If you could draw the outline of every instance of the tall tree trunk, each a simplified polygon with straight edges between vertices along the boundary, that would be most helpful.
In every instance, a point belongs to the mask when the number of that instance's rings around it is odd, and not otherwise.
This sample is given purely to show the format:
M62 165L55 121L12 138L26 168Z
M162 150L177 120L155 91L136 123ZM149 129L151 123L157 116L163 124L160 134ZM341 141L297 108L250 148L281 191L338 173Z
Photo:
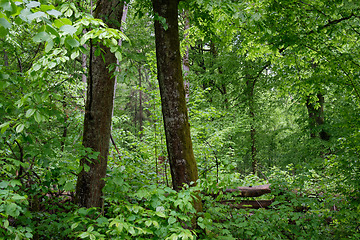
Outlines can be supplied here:
M155 14L166 19L167 29L157 20L155 20L155 35L156 45L157 73L159 82L166 139L172 178L173 188L179 190L186 184L191 185L191 182L196 182L198 178L198 171L196 161L193 153L192 144L190 133L190 126L188 120L188 114L186 105L184 85L182 75L179 36L178 29L178 0L153 0L153 6ZM202 210L201 200L197 199L193 203L198 212Z
M310 97L308 97L306 104L306 105L308 112L309 120L310 136L311 138L315 138L319 135L320 139L325 140L327 140L326 141L330 139L330 135L323 129L319 131L315 130L318 128L322 128L320 127L325 123L324 114L324 98L323 94L319 93L317 96L318 100L314 103L311 102ZM320 106L316 107L315 107L318 103L319 105Z
M103 203L102 198L102 189L105 184L103 179L106 175L107 161L109 146L111 127L111 121L113 105L114 83L113 72L109 72L108 65L116 63L116 58L114 54L110 52L110 49L100 44L94 47L92 43L90 44L89 73L85 111L83 141L84 147L89 148L96 152L100 153L96 159L90 159L86 157L80 160L80 165L84 167L78 176L76 188L76 200L79 205L85 207L101 207ZM98 0L95 12L95 17L100 18L107 23L109 27L115 28L119 28L121 21L123 6L118 0ZM101 56L95 56L94 53L97 47L102 47L105 61ZM85 165L89 166L88 170Z
M138 68L139 76L139 123L140 139L141 139L143 135L143 113L142 96L142 80L141 65L139 65L139 70Z
M253 174L257 174L258 169L258 163L256 153L257 155L256 142L256 136L255 119L254 98L254 91L256 80L257 79L249 79L251 78L248 74L247 78L248 80L246 81L247 89L247 95L249 108L250 126L250 132L251 152L252 168Z

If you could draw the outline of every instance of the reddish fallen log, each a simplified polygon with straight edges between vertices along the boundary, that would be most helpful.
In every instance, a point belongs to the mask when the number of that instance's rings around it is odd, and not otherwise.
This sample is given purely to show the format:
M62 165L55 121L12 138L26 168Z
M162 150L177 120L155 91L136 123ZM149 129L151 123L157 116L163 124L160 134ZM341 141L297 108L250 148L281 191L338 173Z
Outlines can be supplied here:
M262 185L246 187L238 187L234 189L227 189L223 192L230 193L236 193L236 196L243 197L256 197L269 193L271 193L270 184L265 184L267 185Z

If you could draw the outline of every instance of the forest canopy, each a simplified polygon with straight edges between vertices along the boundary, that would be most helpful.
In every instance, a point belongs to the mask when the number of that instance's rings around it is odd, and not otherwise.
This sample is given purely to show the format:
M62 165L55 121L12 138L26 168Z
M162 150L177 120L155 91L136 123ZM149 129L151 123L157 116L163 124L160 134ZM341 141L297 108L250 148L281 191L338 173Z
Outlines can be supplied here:
M360 233L360 27L360 2L356 0L287 0L221 0L69 0L0 0L0 239L307 239L360 239Z

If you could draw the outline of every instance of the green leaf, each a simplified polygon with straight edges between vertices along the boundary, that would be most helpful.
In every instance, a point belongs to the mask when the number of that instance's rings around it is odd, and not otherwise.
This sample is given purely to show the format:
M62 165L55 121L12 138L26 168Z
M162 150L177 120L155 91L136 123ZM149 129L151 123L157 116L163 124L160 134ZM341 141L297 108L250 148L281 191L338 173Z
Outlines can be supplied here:
M0 18L0 25L7 29L11 28L11 24L8 20L4 18Z
M43 121L44 119L44 117L39 113L41 112L36 111L35 115L34 116L36 122L39 123Z
M168 220L168 224L170 224L170 225L175 223L176 222L176 218L172 216L170 216Z
M1 25L0 27L0 37L6 37L9 31L3 27Z
M34 42L40 42L47 41L52 38L50 36L47 32L40 32L34 36L33 39Z
M19 212L17 204L13 203L11 203L5 207L5 213L13 217L17 217L18 216L20 212Z
M19 124L16 128L16 132L18 133L22 132L25 126L24 124Z
M31 117L35 112L37 110L33 109L28 109L25 115L27 119L28 118Z
M71 227L72 230L76 228L79 224L79 222L76 222L72 224Z
M73 60L79 56L79 51L75 51L71 54L70 58Z
M26 3L26 7L31 9L32 8L39 7L40 6L40 2L34 1L30 1L27 5Z
M46 12L46 11L55 9L55 6L51 5L47 5L43 4L40 6L40 10L44 12Z
M1 134L2 134L6 131L9 126L11 122L9 121L7 122L6 122L0 125L1 130Z
M28 20L31 21L35 19L41 18L42 17L47 15L43 12L39 11L40 12L36 12L29 15L27 17Z
M72 35L77 32L76 28L70 25L64 25L60 27L60 30L70 34L71 35Z
M45 52L47 53L53 48L54 44L53 40L51 39L53 38L51 38L47 40L45 47Z
M118 51L114 53L116 54L115 55L119 62L122 60L122 54Z
M72 24L71 20L70 20L66 18L62 18L60 19L56 19L54 22L54 26L58 28L60 28L65 25L72 25Z
M9 221L6 219L4 222L4 227L5 229L8 228L9 225Z
M88 232L84 232L80 234L79 233L78 237L83 238L85 238L89 236L89 233Z
M55 17L56 18L62 15L63 14L59 11L53 9L45 12L48 13L50 15Z
M72 38L67 38L66 41L66 43L70 45L71 47L75 48L80 46L80 44L76 39Z

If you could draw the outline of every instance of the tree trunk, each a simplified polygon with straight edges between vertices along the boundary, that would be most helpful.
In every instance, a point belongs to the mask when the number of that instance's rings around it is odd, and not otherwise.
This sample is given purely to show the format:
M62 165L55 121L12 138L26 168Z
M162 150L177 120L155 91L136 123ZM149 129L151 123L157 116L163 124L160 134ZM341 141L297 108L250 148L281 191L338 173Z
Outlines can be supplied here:
M257 79L251 79L250 75L246 75L248 80L246 82L248 103L249 107L250 127L250 132L251 152L252 168L253 174L257 174L258 168L257 170L258 164L256 154L257 154L256 143L256 131L255 124L254 95L254 91L256 80Z
M318 100L314 103L310 102L310 97L308 97L306 104L306 105L308 112L309 120L310 136L311 138L315 138L319 135L320 139L325 140L327 140L326 141L330 139L330 135L324 130L322 129L319 131L316 130L316 128L320 128L325 122L324 115L324 97L320 92L317 96ZM315 107L318 102L319 106Z
M83 168L78 177L76 188L76 200L79 205L85 207L101 207L103 204L102 197L102 189L105 184L103 179L106 175L107 161L109 146L111 127L111 121L113 105L114 83L113 72L109 72L108 65L116 63L116 58L114 54L110 52L110 49L99 44L95 47L91 42L90 46L91 48L89 61L89 77L87 80L88 84L85 111L83 141L83 147L90 148L94 151L100 153L96 159L90 159L86 157L80 160L80 164ZM116 28L120 27L123 5L116 0L99 0L95 12L95 17L100 18L107 23L109 27ZM102 47L103 51L105 63L101 56L94 56L96 47ZM89 166L88 170L85 165Z
M157 20L155 20L155 35L156 45L157 73L159 82L166 139L172 178L173 188L178 191L186 184L191 185L191 182L196 182L198 178L198 173L196 161L193 154L192 143L190 135L190 126L188 120L188 114L186 105L184 85L182 75L179 36L178 29L178 1L174 0L170 1L166 0L153 0L153 6L155 14L166 19L167 29L165 30L163 25ZM198 198L194 204L196 210L201 211L202 207L201 202Z

